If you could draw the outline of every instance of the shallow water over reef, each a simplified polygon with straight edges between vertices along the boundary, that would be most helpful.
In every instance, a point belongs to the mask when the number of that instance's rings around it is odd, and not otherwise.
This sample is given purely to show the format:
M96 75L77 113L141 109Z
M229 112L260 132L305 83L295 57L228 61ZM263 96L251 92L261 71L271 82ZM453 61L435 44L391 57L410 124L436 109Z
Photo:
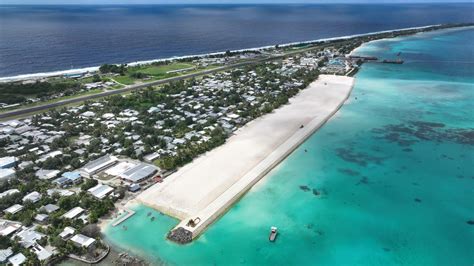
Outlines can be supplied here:
M399 52L406 63L399 65L368 63L357 75L356 86L349 100L339 113L258 184L196 241L190 245L180 246L165 240L165 233L178 222L153 210L154 222L146 215L151 210L143 206L137 206L137 215L125 222L126 231L120 227L107 229L108 240L118 246L148 258L151 262L184 265L388 265L471 265L474 261L474 141L474 56L472 44L474 29L444 31L370 43L359 49L356 53L393 59ZM278 226L279 234L276 243L268 243L269 226Z

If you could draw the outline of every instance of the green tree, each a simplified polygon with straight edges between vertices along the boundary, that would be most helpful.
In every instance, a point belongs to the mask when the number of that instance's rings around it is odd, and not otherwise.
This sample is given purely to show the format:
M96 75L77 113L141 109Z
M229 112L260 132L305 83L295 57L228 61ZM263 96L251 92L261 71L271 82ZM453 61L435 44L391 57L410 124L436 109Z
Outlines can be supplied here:
M85 183L81 186L81 190L86 191L91 188L97 185L98 183L98 181L94 179L90 178L88 179L86 179Z

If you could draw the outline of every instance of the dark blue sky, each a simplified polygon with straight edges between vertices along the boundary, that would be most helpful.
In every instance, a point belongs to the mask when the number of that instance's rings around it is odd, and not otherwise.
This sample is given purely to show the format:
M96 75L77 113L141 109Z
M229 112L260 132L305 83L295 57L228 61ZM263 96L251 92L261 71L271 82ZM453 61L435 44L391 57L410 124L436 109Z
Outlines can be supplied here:
M289 0L1 0L0 4L197 4L220 3L224 4L239 3L266 3L264 4L273 3L411 3L415 2L418 3L463 2L472 2L472 0L406 0L297 0L293 1Z

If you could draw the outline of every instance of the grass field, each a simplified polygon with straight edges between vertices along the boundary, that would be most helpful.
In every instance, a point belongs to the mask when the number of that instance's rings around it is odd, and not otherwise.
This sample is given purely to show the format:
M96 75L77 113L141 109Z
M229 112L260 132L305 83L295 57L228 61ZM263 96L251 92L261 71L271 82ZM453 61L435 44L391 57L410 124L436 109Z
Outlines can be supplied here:
M116 81L117 82L125 85L129 85L134 84L135 81L136 80L127 75L124 76L116 76L111 78L111 79Z
M122 84L126 85L130 85L135 83L140 80L146 81L153 80L158 80L173 77L181 74L176 72L174 73L167 73L170 71L185 69L190 69L181 73L185 73L194 70L195 65L188 63L181 63L177 62L165 65L149 65L132 67L128 67L126 75L122 76L116 76L110 78ZM134 73L141 73L149 76L149 79L138 79L131 76Z
M131 68L129 72L139 72L150 75L155 76L159 76L167 74L167 72L172 71L183 69L185 69L195 67L193 64L185 63L172 63L172 64L157 66L151 65L143 67L133 68Z

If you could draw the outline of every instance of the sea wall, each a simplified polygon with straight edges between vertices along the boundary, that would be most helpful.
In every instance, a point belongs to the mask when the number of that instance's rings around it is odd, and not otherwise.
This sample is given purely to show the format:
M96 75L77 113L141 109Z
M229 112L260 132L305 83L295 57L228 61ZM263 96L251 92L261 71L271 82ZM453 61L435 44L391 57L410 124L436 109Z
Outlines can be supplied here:
M311 84L297 95L290 99L290 103L272 112L249 123L240 129L223 145L203 155L165 179L163 183L156 184L139 195L137 199L142 203L181 220L177 228L183 228L191 233L194 239L228 209L254 185L335 114L349 96L353 87L354 79L350 77L327 75L321 75L319 79ZM187 226L190 220L195 221L193 226Z
M287 157L308 138L322 126L342 107L344 103L349 97L352 90L353 83L338 105L334 106L333 110L323 116L314 119L298 131L259 164L249 172L206 208L192 217L182 220L175 228L181 227L191 232L193 240L206 230L206 228L210 225L222 215L237 201L259 181ZM189 220L197 218L201 220L195 227L186 226Z

